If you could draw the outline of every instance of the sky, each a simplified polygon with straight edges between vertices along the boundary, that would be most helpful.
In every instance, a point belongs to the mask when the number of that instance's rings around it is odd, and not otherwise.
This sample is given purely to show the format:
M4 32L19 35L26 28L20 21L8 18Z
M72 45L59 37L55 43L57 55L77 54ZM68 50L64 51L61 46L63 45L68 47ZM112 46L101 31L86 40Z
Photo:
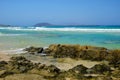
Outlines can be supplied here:
M73 24L88 25L120 25L120 0L0 0L0 24L20 25L33 25L37 23L48 22L48 23L57 24L69 25Z

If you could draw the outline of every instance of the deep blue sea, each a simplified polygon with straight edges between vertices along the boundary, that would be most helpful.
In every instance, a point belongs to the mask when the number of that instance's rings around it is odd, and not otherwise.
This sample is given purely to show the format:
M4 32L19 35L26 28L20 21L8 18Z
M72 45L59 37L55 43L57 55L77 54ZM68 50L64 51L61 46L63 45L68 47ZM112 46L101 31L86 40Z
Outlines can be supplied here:
M51 44L75 44L86 45L90 45L104 47L111 49L120 49L120 26L113 26L107 25L109 26L101 25L95 25L97 26L87 25L88 26L82 25L84 26L50 26L34 27L30 26L26 27L0 27L0 50L13 50L23 48L30 46L39 46L46 47L50 45Z

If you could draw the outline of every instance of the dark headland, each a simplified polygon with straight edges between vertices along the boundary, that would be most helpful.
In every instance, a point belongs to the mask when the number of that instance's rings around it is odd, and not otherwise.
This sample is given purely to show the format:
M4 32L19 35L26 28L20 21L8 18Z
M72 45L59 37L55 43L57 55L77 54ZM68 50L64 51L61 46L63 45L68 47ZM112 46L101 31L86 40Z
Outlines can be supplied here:
M35 27L46 26L52 26L54 24L48 23L38 23L34 25Z

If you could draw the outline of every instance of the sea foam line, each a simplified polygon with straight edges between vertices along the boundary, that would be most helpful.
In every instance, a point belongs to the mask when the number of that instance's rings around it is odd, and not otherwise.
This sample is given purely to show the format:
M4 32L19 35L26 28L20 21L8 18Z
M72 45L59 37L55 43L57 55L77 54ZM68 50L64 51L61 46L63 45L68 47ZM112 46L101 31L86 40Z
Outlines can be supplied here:
M37 27L33 30L47 31L74 31L87 32L120 32L120 29L97 29L83 28L43 28Z
M31 27L27 28L15 27L10 27L6 28L0 28L0 29L4 29L15 30L30 31L71 31L84 32L120 32L120 29L108 29L96 28L98 29L94 28L72 28L74 27L70 28L52 28L40 27L36 27L32 28L34 27L29 28Z

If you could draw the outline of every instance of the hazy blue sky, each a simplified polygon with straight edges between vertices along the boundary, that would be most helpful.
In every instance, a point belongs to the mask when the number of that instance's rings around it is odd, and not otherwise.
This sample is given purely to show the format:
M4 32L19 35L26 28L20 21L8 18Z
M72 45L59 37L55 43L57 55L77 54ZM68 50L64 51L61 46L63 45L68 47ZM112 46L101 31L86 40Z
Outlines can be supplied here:
M107 24L120 25L120 0L0 0L0 23L4 24L21 25L31 25L35 24L39 22L47 22L55 24Z

